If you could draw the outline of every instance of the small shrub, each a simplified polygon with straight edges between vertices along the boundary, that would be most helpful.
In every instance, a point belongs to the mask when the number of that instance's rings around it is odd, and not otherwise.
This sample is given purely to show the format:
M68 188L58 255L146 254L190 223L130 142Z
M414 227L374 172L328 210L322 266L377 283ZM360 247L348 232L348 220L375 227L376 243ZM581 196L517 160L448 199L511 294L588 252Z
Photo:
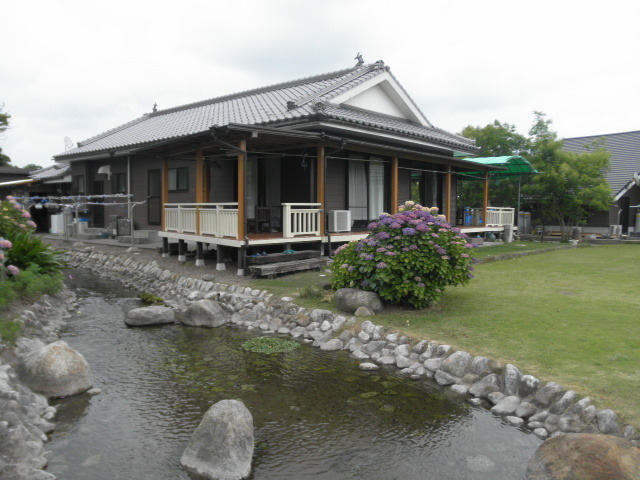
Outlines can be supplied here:
M164 299L156 295L150 293L144 292L142 292L137 295L138 299L139 297L143 302L144 304L149 305L165 305Z
M321 286L317 285L307 285L300 290L298 296L301 298L316 300L323 300L325 292Z
M247 351L255 353L267 354L288 352L297 348L301 345L297 342L273 337L257 337L244 342L241 346L241 348Z
M21 332L22 328L20 322L12 321L4 318L0 318L0 338L2 342L13 343L19 336Z
M437 209L417 205L412 202L406 202L397 214L391 215L383 213L377 221L370 223L368 227L372 232L367 238L341 246L336 250L331 269L333 274L331 284L334 289L349 287L377 292L384 301L396 304L405 304L415 308L425 308L437 300L442 294L446 286L466 284L472 276L474 259L470 254L471 244L467 243L467 236L458 229L451 227L443 216L436 216Z
M30 266L18 275L11 278L8 283L13 284L16 291L19 292L21 298L28 300L33 300L44 294L52 295L59 291L63 285L63 279L61 274L55 274L47 273L43 274L37 266Z
M62 252L56 251L46 244L38 237L27 231L12 232L9 239L12 243L12 247L6 251L5 256L7 265L13 265L21 270L27 269L31 267L37 267L40 274L57 274L66 266L61 256Z

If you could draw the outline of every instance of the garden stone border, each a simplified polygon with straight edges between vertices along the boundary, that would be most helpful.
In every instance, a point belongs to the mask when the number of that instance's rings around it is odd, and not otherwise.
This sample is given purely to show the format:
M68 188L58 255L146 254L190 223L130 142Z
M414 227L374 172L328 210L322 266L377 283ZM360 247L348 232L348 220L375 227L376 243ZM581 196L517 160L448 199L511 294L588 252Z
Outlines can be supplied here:
M278 298L263 290L190 278L159 268L157 261L147 262L127 257L98 252L87 247L79 251L68 250L64 255L71 266L91 270L99 275L118 281L131 288L161 296L177 313L176 318L184 316L190 303L202 299L215 300L231 315L228 323L269 333L286 334L327 350L347 349L364 369L372 369L372 365L397 367L400 375L413 379L430 379L458 394L466 397L471 404L488 406L494 414L502 416L511 424L527 429L543 439L563 433L600 433L619 436L638 446L640 441L640 435L633 426L620 424L616 413L609 409L599 409L591 404L590 397L581 398L574 392L552 382L545 382L533 376L524 374L513 364L504 365L482 356L475 356L435 341L417 340L392 332L367 320L360 323L353 317L346 317L327 310L302 308L292 303L289 298Z
M58 340L58 333L65 323L64 319L70 316L69 312L77 308L76 295L65 287L54 295L44 295L36 302L25 309L14 321L22 323L22 336L16 340L15 346L0 342L0 450L2 454L0 461L0 478L31 479L36 478L40 480L55 479L55 476L43 470L48 463L43 445L48 441L47 433L54 430L53 420L57 410L49 404L45 396L35 393L22 382L16 370L19 357L33 349L38 349L44 345Z

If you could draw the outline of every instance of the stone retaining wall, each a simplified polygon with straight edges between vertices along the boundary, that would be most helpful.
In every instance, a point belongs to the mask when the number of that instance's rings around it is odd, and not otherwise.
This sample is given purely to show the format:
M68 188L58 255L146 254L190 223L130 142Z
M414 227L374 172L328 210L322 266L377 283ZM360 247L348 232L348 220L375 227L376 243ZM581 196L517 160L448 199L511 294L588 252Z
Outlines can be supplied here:
M431 378L440 385L468 398L469 403L483 405L515 426L526 428L542 438L565 432L603 433L622 437L637 445L640 437L632 425L621 425L615 412L592 405L589 397L580 398L575 392L553 382L545 382L533 376L524 374L514 365L502 365L482 356L473 356L466 352L454 350L451 346L432 341L411 339L368 321L360 323L353 317L347 318L327 310L301 308L291 303L290 299L274 297L265 291L185 277L160 268L156 262L143 262L130 258L95 252L89 248L66 252L67 261L74 267L85 268L139 290L159 295L176 310L177 316L186 315L188 305L194 301L205 299L216 301L231 314L229 323L270 333L286 334L310 343L324 350L348 350L354 358L361 362L361 369L377 369L381 366L396 367L401 375L413 379Z
M58 339L57 334L64 324L69 309L74 307L76 298L67 288L53 296L45 295L37 302L24 311L15 321L23 323L22 337L17 340L15 346L0 343L0 478L7 480L50 480L56 478L42 469L48 465L43 444L48 440L47 434L55 428L51 422L56 412L56 408L49 405L45 397L32 391L22 383L15 369L20 357L35 348L39 348Z

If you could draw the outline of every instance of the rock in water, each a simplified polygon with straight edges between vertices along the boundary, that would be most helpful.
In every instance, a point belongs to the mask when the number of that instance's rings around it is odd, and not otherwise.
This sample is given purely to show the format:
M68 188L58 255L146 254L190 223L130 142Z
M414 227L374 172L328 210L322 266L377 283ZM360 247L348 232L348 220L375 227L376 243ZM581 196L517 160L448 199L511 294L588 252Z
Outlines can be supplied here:
M82 355L70 347L63 341L58 341L27 353L23 357L19 368L21 380L34 391L51 398L76 395L86 391L93 386L90 367Z
M211 407L206 413L201 422L194 432L181 458L181 464L189 471L210 479L221 480L241 480L246 478L250 475L254 444L253 420L250 412L240 400L222 400Z
M127 326L147 326L173 323L175 319L175 314L171 308L162 306L150 306L146 307L136 308L128 312L124 321Z
M187 313L182 321L184 324L192 326L213 327L218 327L228 322L230 315L217 302L210 300L200 300L192 303L188 308Z
M527 468L527 480L571 480L575 479L586 480L631 480L640 478L640 451L630 443L620 438L606 435L594 434L563 434L546 440L536 451Z
M337 291L334 296L334 300L338 308L343 311L350 313L354 313L359 307L365 307L377 314L381 313L383 310L383 304L379 297L376 293L352 288L342 288Z

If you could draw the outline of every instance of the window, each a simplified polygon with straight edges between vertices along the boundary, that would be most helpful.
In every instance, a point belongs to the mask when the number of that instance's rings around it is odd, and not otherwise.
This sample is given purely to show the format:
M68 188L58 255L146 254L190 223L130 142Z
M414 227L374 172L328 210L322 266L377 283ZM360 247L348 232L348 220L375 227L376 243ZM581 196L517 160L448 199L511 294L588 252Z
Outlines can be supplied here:
M127 191L126 173L115 173L112 177L113 193L125 194Z
M188 173L188 167L182 167L180 168L173 168L168 170L168 186L170 192L180 192L189 190Z
M83 195L86 193L85 188L85 179L84 175L78 175L73 177L73 183L76 196L77 195Z

